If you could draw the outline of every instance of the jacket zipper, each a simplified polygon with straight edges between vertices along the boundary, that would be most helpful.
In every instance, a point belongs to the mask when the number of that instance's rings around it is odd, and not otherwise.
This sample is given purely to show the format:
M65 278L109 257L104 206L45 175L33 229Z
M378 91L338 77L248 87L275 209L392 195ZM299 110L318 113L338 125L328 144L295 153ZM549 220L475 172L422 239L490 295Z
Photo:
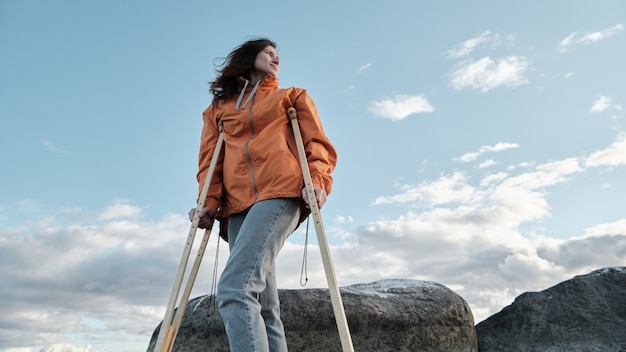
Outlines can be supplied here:
M251 184L255 195L254 200L255 204L257 200L259 195L259 194L255 179L254 169L251 157L249 153L248 145L250 141L252 141L255 137L255 132L253 120L253 115L252 111L257 96L253 96L249 108L249 122L251 133L251 138L245 144L245 151L251 175Z

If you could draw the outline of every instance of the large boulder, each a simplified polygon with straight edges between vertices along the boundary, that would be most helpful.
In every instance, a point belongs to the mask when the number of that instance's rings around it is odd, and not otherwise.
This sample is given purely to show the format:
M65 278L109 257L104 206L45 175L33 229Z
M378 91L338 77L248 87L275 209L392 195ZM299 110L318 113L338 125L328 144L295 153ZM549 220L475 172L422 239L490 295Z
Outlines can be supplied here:
M450 352L478 352L477 339L472 312L465 300L448 288L438 283L414 280L397 280L389 279L366 284L359 284L341 288L341 294L355 350L361 352L443 351ZM278 290L281 301L281 315L286 331L289 350L296 352L329 352L342 350L328 289L300 289L296 290ZM214 305L213 297L201 296L189 302L172 352L213 351L229 351L223 323ZM147 351L153 351L159 328L157 326Z
M480 323L476 327L479 340L479 348L481 352L523 352L534 351L557 352L597 352L626 351L626 267L614 267L597 270L585 275L575 277L543 291L525 293L516 298L511 305Z

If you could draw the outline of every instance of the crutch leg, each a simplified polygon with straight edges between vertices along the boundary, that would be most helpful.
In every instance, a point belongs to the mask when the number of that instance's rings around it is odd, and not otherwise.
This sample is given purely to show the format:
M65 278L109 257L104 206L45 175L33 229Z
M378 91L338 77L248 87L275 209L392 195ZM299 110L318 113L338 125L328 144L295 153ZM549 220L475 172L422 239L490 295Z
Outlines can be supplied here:
M174 312L193 245L199 222L199 213L204 207L205 202L218 159L220 155L223 144L223 126L220 122L219 129L220 132L203 187L200 194L199 200L184 249L183 253L164 318L161 325L154 352L170 352L173 346L196 276L209 238L213 223L206 229L191 270L174 319Z
M174 342L183 318L190 295L203 257L210 235L214 221L213 220L205 230L204 235L193 264L182 295L180 301L178 309L176 309L172 322L169 327L163 346L162 351L167 352L171 351Z
M287 111L292 127L297 146L299 158L303 174L305 186L309 207L313 216L317 236L320 247L321 254L330 293L331 299L343 352L354 352L354 349L342 301L333 266L326 236L319 207L317 202L307 161L298 121L297 120L297 110L291 106Z

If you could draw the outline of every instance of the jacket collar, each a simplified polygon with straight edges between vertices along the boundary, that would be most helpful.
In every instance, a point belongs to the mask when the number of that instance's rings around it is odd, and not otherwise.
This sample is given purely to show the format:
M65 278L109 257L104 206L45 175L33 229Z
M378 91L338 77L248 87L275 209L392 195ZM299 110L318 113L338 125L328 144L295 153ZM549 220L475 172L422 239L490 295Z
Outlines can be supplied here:
M264 77L253 85L249 94L243 105L241 104L244 96L250 83L251 82L243 77L238 78L240 89L240 93L236 105L236 110L244 109L249 102L254 98L258 89L264 90L267 89L277 88L279 83L278 78L267 73Z

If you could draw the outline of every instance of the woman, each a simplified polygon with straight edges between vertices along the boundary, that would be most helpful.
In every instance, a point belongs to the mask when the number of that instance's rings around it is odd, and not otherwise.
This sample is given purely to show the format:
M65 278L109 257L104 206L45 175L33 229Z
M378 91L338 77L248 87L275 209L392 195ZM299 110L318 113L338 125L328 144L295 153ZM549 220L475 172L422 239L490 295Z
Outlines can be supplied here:
M217 294L219 311L224 321L231 351L249 352L254 351L287 351L284 329L281 320L275 270L275 260L286 239L308 215L307 200L294 137L286 111L290 107L296 108L318 205L322 207L332 189L332 175L337 159L336 151L324 133L315 105L305 90L300 88L279 88L278 75L280 62L275 43L265 37L248 41L237 47L227 56L215 81L211 82L212 103L203 113L204 125L200 144L198 180L202 188L219 133L218 124L223 123L224 143L223 153L217 163L204 208L200 212L200 228L206 228L214 217L220 221L221 236L229 242L230 255L218 284ZM190 220L196 212L192 208Z

